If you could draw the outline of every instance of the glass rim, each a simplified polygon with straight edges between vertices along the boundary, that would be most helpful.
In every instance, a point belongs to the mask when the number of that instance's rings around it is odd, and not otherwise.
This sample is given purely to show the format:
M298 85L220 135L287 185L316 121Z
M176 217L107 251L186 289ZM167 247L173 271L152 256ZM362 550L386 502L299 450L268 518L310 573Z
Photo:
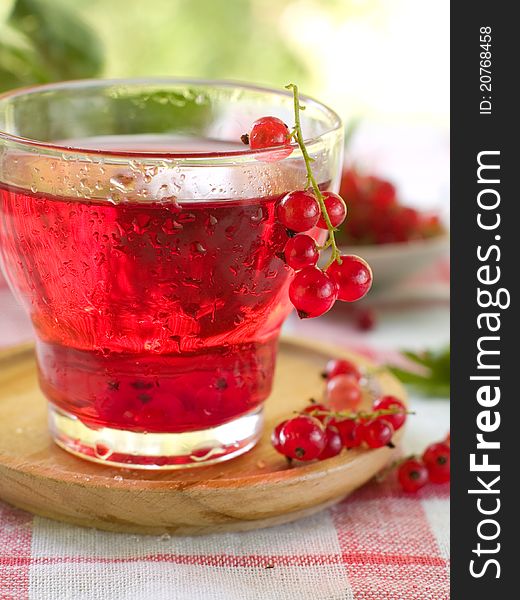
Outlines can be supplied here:
M252 149L216 151L184 151L180 152L131 150L113 150L89 148L68 145L64 143L48 142L16 135L0 129L0 141L43 151L47 154L59 154L86 155L118 159L162 159L173 160L208 159L227 159L232 158L261 160L263 155L269 156L278 146L265 149ZM292 98L292 92L284 88L275 88L233 80L217 79L161 77L142 77L138 78L98 78L71 80L27 86L13 89L0 94L0 102L41 92L68 89L79 89L99 86L160 84L167 85L178 84L209 86L225 88L239 88L255 92L272 94ZM329 124L319 135L303 140L310 154L314 146L319 146L327 136L342 130L343 124L341 117L332 109L325 104L308 95L300 94L300 101L306 105L312 105L328 118ZM300 151L297 143L292 143L293 157Z

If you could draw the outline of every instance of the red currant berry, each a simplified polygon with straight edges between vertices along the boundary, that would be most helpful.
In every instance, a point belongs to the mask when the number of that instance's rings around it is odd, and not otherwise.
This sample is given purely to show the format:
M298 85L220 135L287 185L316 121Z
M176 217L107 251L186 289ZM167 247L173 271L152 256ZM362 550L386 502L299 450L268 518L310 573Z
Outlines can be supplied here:
M449 431L445 439L446 440L444 440L447 445L450 446L451 439L450 437L450 433Z
M381 418L377 418L363 424L363 441L371 448L379 448L385 446L390 443L394 432L392 425L387 421Z
M349 169L345 168L342 173L340 188L340 193L342 197L346 198L349 203L354 199L357 199L361 195L362 179L360 175L353 169Z
M443 442L442 442L432 444L426 448L422 458L425 465L428 471L430 481L434 483L444 483L450 481L450 446Z
M319 258L319 254L315 240L306 234L300 234L288 240L284 250L284 255L286 264L296 271L300 270L307 266L315 266Z
M366 295L372 284L372 273L370 267L364 260L357 256L353 255L341 256L341 265L336 260L327 270L327 274L338 284L338 299L343 301L352 302L358 300Z
M396 189L391 183L373 176L369 176L367 179L368 187L370 188L369 193L370 201L376 209L383 210L388 208L396 204Z
M277 206L277 217L280 223L290 230L298 233L307 231L313 228L318 221L320 214L320 208L318 202L312 193L305 191L293 191L285 195L279 202Z
M325 445L324 449L320 455L318 460L323 460L338 455L341 451L343 446L341 437L338 430L335 426L328 426L325 431Z
M297 272L289 287L289 296L292 303L296 309L300 318L310 318L317 317L327 312L333 305L337 297L337 286L330 278L317 267L307 267Z
M328 413L329 409L325 405L318 403L312 403L305 408L302 412L305 414L312 416L317 419L322 423L328 418L328 414L315 414L318 413Z
M420 461L416 459L408 459L399 466L397 473L398 480L401 486L404 491L412 493L416 492L426 484L428 480L428 472L424 464Z
M270 116L266 116L255 121L249 134L249 144L251 149L263 149L286 145L290 145L291 142L289 129L285 123L278 118Z
M342 224L346 217L347 209L345 202L340 196L332 192L324 192L323 195L325 204L329 218L333 227L336 227ZM328 228L323 215L320 215L317 226L322 229L328 229Z
M373 406L373 411L395 409L400 410L397 413L384 415L382 418L391 424L395 432L402 427L407 418L405 405L397 398L393 396L388 395L380 398L374 401Z
M359 381L361 379L362 375L359 369L356 364L348 360L344 359L332 359L327 363L324 374L327 379L331 379L337 375L350 375L354 377Z
M355 419L345 419L343 420L337 421L333 424L337 427L341 437L343 446L348 449L360 446L363 440L362 427Z
M438 215L422 215L422 217L419 229L422 238L426 238L433 237L442 233L443 233L443 226L441 221Z
M373 310L369 309L366 309L359 312L356 322L358 327L361 331L367 331L371 330L375 327L376 321L375 314Z
M338 375L328 380L326 388L326 392L327 404L335 411L349 410L353 411L357 410L362 400L362 391L357 379L351 375Z
M323 426L317 419L306 415L301 415L286 421L279 433L280 445L280 452L289 458L305 461L316 459L321 454L325 447L326 438Z
M271 442L275 450L281 453L282 453L282 447L280 439L280 432L282 428L287 422L287 420L285 420L278 424L272 432L271 435Z

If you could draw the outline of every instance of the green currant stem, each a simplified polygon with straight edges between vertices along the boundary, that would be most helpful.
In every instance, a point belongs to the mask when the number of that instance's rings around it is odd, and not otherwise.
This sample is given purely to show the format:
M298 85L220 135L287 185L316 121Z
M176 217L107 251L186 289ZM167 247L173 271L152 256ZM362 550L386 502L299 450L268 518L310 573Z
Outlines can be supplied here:
M293 135L295 138L302 153L306 168L308 187L312 187L320 206L321 212L328 229L329 234L329 238L327 242L321 249L332 247L331 257L323 269L325 270L335 261L341 264L340 252L337 246L335 238L335 229L331 223L325 203L325 199L313 174L311 166L312 159L309 155L304 140L301 127L300 110L304 107L300 107L298 87L294 84L289 84L285 88L293 91L294 104L295 124Z
M317 246L318 250L321 251L326 249L331 246L331 240L330 238L321 246Z
M391 408L387 409L382 409L370 412L365 412L341 411L335 412L323 411L318 409L305 414L309 414L312 416L329 416L346 420L355 420L359 419L368 420L382 416L398 414L416 414L412 411L404 411L399 408Z
M407 461L413 459L417 459L417 456L413 454L407 456L399 458L400 459L394 461L387 466L383 469L375 476L375 480L380 483L384 481L390 473Z

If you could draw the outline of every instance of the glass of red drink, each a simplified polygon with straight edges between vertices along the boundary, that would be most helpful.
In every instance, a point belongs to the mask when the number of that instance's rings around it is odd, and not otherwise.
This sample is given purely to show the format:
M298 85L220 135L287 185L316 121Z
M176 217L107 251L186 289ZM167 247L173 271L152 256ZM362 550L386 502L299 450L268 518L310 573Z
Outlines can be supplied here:
M306 176L300 149L252 151L239 140L259 116L273 115L293 124L292 94L233 83L167 80L131 80L60 83L11 92L0 97L0 252L6 278L32 318L41 388L49 401L50 430L55 441L69 452L103 463L146 468L173 468L212 463L239 455L255 445L262 427L262 405L271 391L280 327L291 309L287 292L292 274L280 256L288 237L275 215L276 201L288 191L305 188ZM342 127L337 115L319 103L303 97L302 125L316 176L324 189L337 189L341 163Z

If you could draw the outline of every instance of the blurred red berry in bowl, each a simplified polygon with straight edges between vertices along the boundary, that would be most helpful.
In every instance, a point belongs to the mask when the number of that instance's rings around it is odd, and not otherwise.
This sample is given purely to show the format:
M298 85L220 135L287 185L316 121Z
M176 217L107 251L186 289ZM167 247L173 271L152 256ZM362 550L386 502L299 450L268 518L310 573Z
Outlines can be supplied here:
M347 168L343 171L340 192L347 206L347 217L336 235L343 254L358 254L371 265L374 276L374 288L381 289L396 283L415 273L425 269L437 260L448 255L449 245L449 236L438 214L424 213L401 203L396 188L392 183L374 175L365 175L355 169Z

